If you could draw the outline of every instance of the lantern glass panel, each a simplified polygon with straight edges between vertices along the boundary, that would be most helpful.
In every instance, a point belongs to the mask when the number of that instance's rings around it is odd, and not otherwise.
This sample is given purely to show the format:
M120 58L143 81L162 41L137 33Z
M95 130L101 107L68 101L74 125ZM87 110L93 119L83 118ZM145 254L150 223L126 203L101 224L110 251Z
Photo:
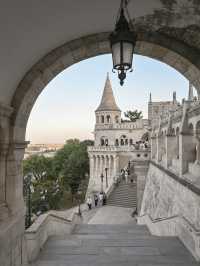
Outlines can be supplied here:
M120 42L118 42L112 45L112 52L113 64L113 68L115 69L119 68L116 66L119 66L121 62L120 57L120 49L121 51L120 46Z
M125 69L127 69L131 68L132 64L133 50L133 44L128 42L123 42L123 64L125 67Z

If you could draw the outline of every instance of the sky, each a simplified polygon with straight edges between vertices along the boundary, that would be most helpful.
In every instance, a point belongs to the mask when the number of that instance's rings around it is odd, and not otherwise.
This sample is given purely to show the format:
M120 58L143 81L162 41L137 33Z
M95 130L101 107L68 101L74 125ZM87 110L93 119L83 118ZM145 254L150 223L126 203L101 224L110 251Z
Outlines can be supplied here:
M134 55L133 63L134 71L128 74L124 84L121 88L116 74L112 73L112 60L111 55L103 55L82 61L66 69L54 78L45 88L38 98L33 108L28 121L26 133L26 139L32 143L57 143L55 144L64 143L68 138L93 139L93 132L95 121L95 116L94 112L100 102L104 86L107 73L108 71L116 101L122 112L135 109L142 110L144 118L147 118L147 112L149 93L151 92L153 101L171 100L173 91L177 91L177 98L180 102L183 98L187 98L189 83L179 72L165 64L153 59L144 56Z

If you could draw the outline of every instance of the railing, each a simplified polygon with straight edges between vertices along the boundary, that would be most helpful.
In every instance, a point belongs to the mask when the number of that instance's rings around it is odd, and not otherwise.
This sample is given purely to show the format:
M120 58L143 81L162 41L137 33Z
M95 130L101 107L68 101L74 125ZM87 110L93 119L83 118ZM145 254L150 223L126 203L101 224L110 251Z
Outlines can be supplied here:
M188 219L183 216L177 214L170 217L166 217L153 219L149 214L143 214L145 215L138 216L138 224L145 224L153 235L164 236L177 236L184 244L193 255L199 262L200 259L200 229L195 227Z
M39 216L35 222L25 231L25 235L26 245L28 256L28 261L31 262L35 260L38 256L43 246L50 236L58 235L69 234L71 233L74 227L79 221L80 217L77 214L77 209L76 207L65 213L68 213L67 217L65 217L64 212L52 211L51 211Z
M110 145L108 146L90 146L88 147L88 151L109 151L118 152L123 151L121 152L125 151L136 152L142 153L144 152L146 153L150 152L150 148L138 149L137 149L133 146L118 146Z
M141 129L148 126L149 125L149 121L146 119L142 119L144 120L139 120L135 122L126 122L111 124L96 124L95 126L95 130L108 129Z

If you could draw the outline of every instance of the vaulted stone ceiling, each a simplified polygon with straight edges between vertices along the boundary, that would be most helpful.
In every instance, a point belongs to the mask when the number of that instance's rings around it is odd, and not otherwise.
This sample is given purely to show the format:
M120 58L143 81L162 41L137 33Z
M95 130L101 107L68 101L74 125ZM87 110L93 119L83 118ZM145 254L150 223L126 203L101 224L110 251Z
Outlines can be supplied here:
M36 62L52 50L61 45L71 40L91 34L105 32L109 32L113 30L116 17L120 1L114 0L49 0L42 1L40 0L22 0L18 1L6 0L0 0L0 30L1 34L0 51L0 101L9 104L11 101L15 90L21 80L26 73ZM193 48L197 52L200 47L200 32L199 28L200 22L200 5L199 0L130 0L128 9L139 33L146 34L157 33L178 40ZM197 56L195 61L200 61Z

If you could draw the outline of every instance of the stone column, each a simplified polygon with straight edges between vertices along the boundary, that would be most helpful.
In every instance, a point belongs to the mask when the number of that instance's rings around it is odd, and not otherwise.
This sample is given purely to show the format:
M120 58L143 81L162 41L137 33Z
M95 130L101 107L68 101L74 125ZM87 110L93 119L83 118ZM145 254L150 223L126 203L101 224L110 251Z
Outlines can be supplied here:
M172 165L172 160L176 155L176 136L171 134L167 134L165 139L166 155L165 165L167 168Z
M6 203L8 207L9 211L9 219L3 230L1 235L2 239L7 239L4 244L0 257L0 262L6 261L8 265L14 266L15 265L27 265L27 256L24 236L25 224L25 206L23 196L23 183L22 162L24 155L24 151L28 143L24 142L22 143L14 143L9 145L9 149L6 158ZM5 256L5 260L1 257L4 255Z
M161 151L162 140L160 132L156 138L156 145L157 147L156 152L157 150L156 157L156 161L159 162L160 162L162 158Z
M114 158L113 173L113 177L116 178L119 173L119 157L117 154Z
M92 156L94 155L90 156L90 178L93 179L94 179L94 156Z
M196 163L199 164L200 164L200 136L196 135L195 138L196 136Z
M191 134L182 133L181 131L179 138L179 140L180 160L179 158L180 164L179 175L181 176L187 172L188 170L188 164L191 160L191 159L194 155L195 152L192 138Z
M24 156L25 149L28 143L24 142L25 143L14 143L10 145L7 157L6 168L7 173L6 180L6 201L9 207L13 214L17 213L20 211L24 213L25 209L24 209L23 188L23 180L22 163Z
M108 179L111 180L112 180L112 159L110 154L109 159L109 164L108 169L109 167L108 174Z
M1 144L0 147L0 221L2 221L8 218L9 213L8 208L8 206L6 202L6 162L8 150L8 144Z
M156 138L157 137L153 136L151 138L151 159L155 159L156 157L157 151Z

